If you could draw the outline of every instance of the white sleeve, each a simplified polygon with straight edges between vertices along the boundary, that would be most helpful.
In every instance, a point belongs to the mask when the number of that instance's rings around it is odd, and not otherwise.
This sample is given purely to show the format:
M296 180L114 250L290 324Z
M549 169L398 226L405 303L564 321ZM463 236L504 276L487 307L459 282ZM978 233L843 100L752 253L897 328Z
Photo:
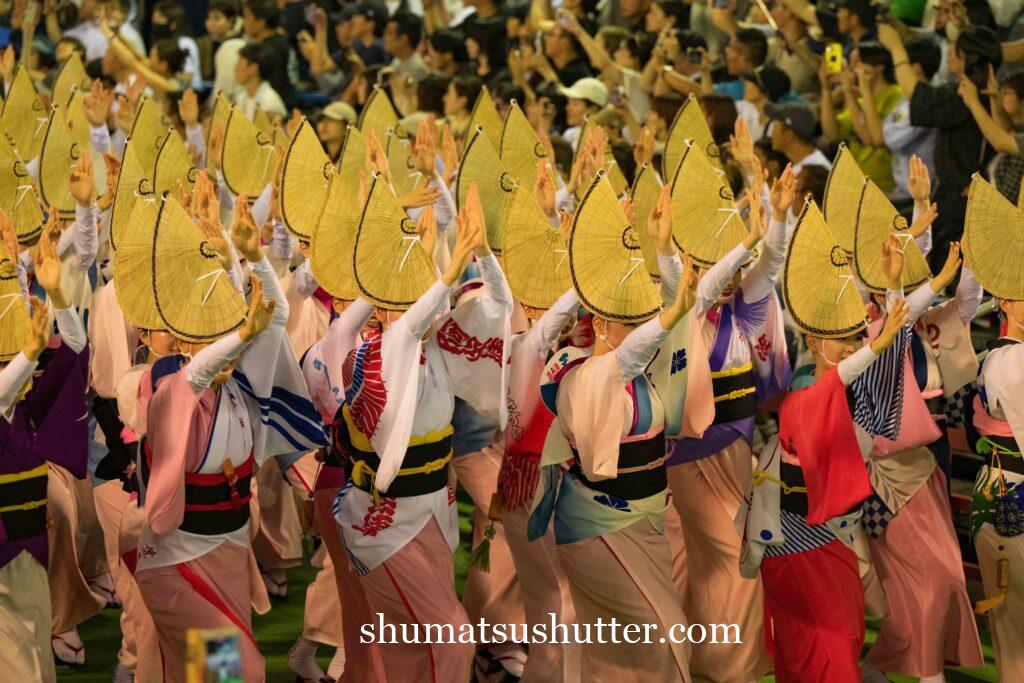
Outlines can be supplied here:
M774 287L779 274L785 262L787 237L787 222L770 219L764 241L764 250L744 282L745 295L748 301L758 301L764 298Z
M31 377L38 363L30 360L20 351L7 365L0 370L0 416L7 417L19 393Z
M198 168L206 168L206 145L201 125L196 124L186 128L186 142L198 151L199 157Z
M495 302L508 308L512 307L512 295L508 283L495 255L492 253L482 259L477 259L478 267L488 293Z
M874 353L869 344L866 344L848 357L840 361L837 368L841 381L847 387L870 366L879 356Z
M561 332L571 320L575 319L579 306L578 296L575 289L571 288L560 297L551 308L546 311L529 330L530 340L538 354L544 358L557 342Z
M430 186L435 188L440 192L440 196L433 205L438 232L443 233L454 223L457 210L449 189L439 176L430 181Z
M932 229L931 224L920 236L915 238L915 242L923 255L927 258L933 246ZM920 213L915 202L915 205L913 211L911 224L916 221Z
M438 314L448 302L450 291L447 285L439 278L400 318L394 325L399 326L411 335L418 339L422 337L428 330Z
M906 297L905 300L909 308L908 315L908 324L912 325L928 310L937 295L931 288L931 282L930 280L920 286L913 292ZM887 310L890 301L887 297Z
M266 222L270 212L270 204L272 192L272 184L267 184L256 199L251 210L254 221L258 228L262 228Z
M319 286L311 271L310 261L307 259L300 264L293 272L293 274L298 294L303 298L307 298L315 293Z
M661 293L665 302L673 302L677 295L679 286L682 276L682 262L678 253L673 253L672 256L664 256L658 252L657 257L659 267L661 283Z
M563 210L571 212L573 211L575 200L574 196L570 193L566 187L562 186L556 192L555 202L556 208L556 216L559 211Z
M704 274L697 286L697 299L695 309L696 315L700 316L707 312L716 302L720 294L751 253L741 242L729 252L717 263Z
M185 366L183 370L187 379L195 392L199 393L209 388L215 378L229 363L238 358L247 345L237 331L222 338L199 351L192 358Z
M76 206L76 218L71 230L73 234L73 247L80 267L87 270L95 261L99 246L99 238L97 226L97 216L100 209L94 204L88 207Z
M267 301L272 300L277 301L270 325L283 328L287 322L289 314L289 305L278 280L275 271L265 254L259 262L250 264L251 269L261 280L263 284L264 296Z
M955 295L956 305L961 319L964 324L969 324L975 316L985 291L973 274L972 270L966 266L962 266L961 277Z
M109 131L105 123L97 127L89 126L90 141L93 148L97 153L102 154L110 151L111 145L111 139Z
M623 382L630 382L644 371L653 359L658 349L667 337L670 331L663 328L660 321L660 316L656 316L631 332L614 352Z
M284 224L276 220L272 220L272 236L270 245L270 249L276 259L285 262L289 262L293 254L293 241L291 236Z
M20 289L27 305L30 303L30 294L28 286L28 279L27 268L24 261L20 257L16 262L15 267Z
M74 308L70 307L63 309L55 309L54 313L60 335L62 340L70 349L76 353L80 353L86 346L88 342L88 338L79 316Z

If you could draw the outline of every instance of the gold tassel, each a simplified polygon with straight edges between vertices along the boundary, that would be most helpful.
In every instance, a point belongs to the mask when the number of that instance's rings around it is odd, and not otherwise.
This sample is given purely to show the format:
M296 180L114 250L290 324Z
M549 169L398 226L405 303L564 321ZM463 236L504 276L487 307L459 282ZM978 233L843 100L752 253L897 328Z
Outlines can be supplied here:
M996 586L1000 592L997 596L980 601L976 604L975 611L979 614L985 614L989 611L1005 602L1008 593L1009 577L1009 559L1004 557L997 560L997 567Z

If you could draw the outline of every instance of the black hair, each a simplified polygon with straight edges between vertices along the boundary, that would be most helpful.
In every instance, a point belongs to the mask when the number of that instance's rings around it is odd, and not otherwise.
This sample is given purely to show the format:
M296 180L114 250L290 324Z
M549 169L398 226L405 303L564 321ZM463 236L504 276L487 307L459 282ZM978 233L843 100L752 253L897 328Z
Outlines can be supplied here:
M867 3L855 3L853 7L845 7L850 13L858 18L861 26L867 30L877 25L878 9L876 5Z
M677 28L681 28L689 24L690 7L680 0L655 0L654 4L658 5L666 17L670 17L675 19L674 26Z
M526 99L524 90L509 80L504 80L497 84L492 93L495 102L500 106L501 104L510 105L513 100L521 104L525 105Z
M804 192L810 194L815 201L820 205L823 203L823 197L829 173L829 169L822 165L814 164L808 164L803 166L798 176L798 181L802 184Z
M238 56L245 59L252 64L256 64L259 70L261 79L264 77L266 53L260 44L252 43L248 43L239 50Z
M167 63L170 70L173 74L177 74L181 72L184 66L185 60L187 55L178 45L176 39L171 38L162 40L153 43L153 48L156 52L158 58Z
M428 36L428 42L435 51L439 53L451 53L455 61L459 63L464 62L467 58L464 43L464 38L461 32L455 29L448 28L435 31Z
M571 173L574 155L572 147L569 142L562 137L557 135L550 137L554 159L554 163L557 170L567 178Z
M458 95L466 98L467 102L467 109L472 110L479 95L483 87L483 83L480 78L474 75L465 74L456 76L451 79L450 84L455 90Z
M236 4L228 0L211 0L207 8L207 14L214 12L219 12L227 18L230 19L236 19L239 13Z
M893 63L890 52L877 41L862 41L855 45L861 61L872 66L883 66L883 77L887 83L891 84L895 82Z
M444 116L444 105L443 98L449 84L450 79L440 74L430 74L417 83L417 99L419 111L431 113L440 118Z
M616 139L609 144L613 156L619 168L623 174L628 184L632 186L635 176L637 165L632 146L621 139Z
M738 115L735 103L729 96L717 94L704 94L699 99L701 106L704 111L714 142L720 147L724 147L729 141L730 137L734 131Z
M681 51L685 52L689 49L700 49L707 50L708 47L705 38L699 33L695 31L686 29L688 30L677 30L676 37Z
M906 50L910 64L919 64L926 80L930 81L940 68L942 56L940 47L936 41L927 37L919 37L906 42Z
M970 25L987 27L996 31L997 27L994 15L989 0L962 0L966 15Z
M398 34L407 37L410 46L415 49L419 44L421 40L423 31L423 19L406 10L399 10L387 19L388 23L395 23Z
M251 13L255 19L263 20L268 28L273 29L277 29L280 16L280 11L277 7L275 0L244 0L243 8Z
M499 17L476 21L469 24L466 28L466 39L472 38L479 46L480 51L487 55L488 65L492 72L502 69L507 63L507 31L504 19Z
M749 60L753 63L755 67L763 64L767 58L768 48L767 38L763 32L757 29L749 28L740 28L734 35L734 39L738 45L742 47Z
M183 6L174 0L162 0L153 6L153 12L160 12L167 20L171 33L174 37L191 35L193 29Z
M964 28L957 38L955 48L962 57L964 64L964 75L972 80L980 89L985 88L987 84L989 67L996 69L1002 64L1002 58L1001 45L995 31L987 27L971 25Z

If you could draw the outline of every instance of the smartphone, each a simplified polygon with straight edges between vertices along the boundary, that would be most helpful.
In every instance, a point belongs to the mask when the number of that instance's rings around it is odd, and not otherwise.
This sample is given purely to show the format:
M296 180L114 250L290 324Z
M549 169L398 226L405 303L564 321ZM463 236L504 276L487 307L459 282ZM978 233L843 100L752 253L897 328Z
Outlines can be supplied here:
M831 73L841 73L843 66L843 54L842 45L836 41L832 43L828 43L825 47L824 57L827 69Z

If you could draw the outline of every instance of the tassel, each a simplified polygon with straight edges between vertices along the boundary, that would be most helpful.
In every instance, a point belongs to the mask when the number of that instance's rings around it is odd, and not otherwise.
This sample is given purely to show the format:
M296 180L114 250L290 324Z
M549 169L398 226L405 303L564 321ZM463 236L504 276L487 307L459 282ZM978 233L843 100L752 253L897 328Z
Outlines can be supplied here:
M242 509L243 503L237 490L236 485L238 479L234 469L232 461L228 458L224 462L222 466L222 471L230 488L230 504L232 511L237 512Z
M1007 597L1009 581L1009 559L1004 557L997 560L997 571L996 584L1000 592L997 596L987 599L979 601L975 607L975 611L979 614L985 614L989 611L1005 602Z
M473 549L469 556L468 563L470 568L476 568L485 573L489 573L489 559L490 543L496 533L493 520L484 528L484 538L477 547Z

